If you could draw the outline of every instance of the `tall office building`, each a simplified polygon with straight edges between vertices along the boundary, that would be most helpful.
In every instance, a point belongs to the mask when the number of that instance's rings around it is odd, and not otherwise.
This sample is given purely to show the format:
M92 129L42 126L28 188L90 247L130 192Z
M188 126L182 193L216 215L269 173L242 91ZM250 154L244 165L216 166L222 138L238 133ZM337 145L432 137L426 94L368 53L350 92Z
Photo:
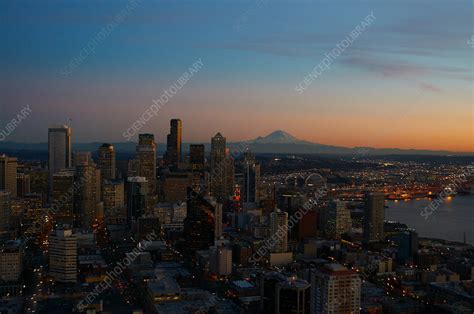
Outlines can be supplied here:
M203 144L191 144L190 147L190 156L189 161L191 170L194 171L203 171L205 167L205 145Z
M30 176L29 174L21 173L17 173L17 196L20 197L26 197L24 196L31 193L30 184Z
M23 249L21 245L20 241L11 240L6 242L0 250L0 281L7 282L16 282L20 280L23 268Z
M8 191L4 190L0 190L0 233L3 232L7 232L10 228L10 223L12 211L11 208L11 193Z
M215 231L215 209L212 204L201 196L196 194L191 188L188 188L187 207L187 215L184 221L184 232L186 243L186 247L189 253L193 253L199 250L207 250L209 247L214 245Z
M326 264L320 268L313 270L311 276L312 293L311 308L311 313L360 313L361 280L358 274L339 264Z
M58 126L51 126L48 130L48 157L49 165L48 167L50 180L53 174L61 170L69 168L72 166L71 136L71 127L64 125L60 125Z
M148 189L149 185L147 179L144 177L129 177L127 181L127 222L131 225L132 221L137 221L139 217L142 217L145 212L147 201Z
M234 170L234 164L233 160L229 155L226 149L226 138L219 133L217 133L211 140L211 158L210 189L211 195L215 197L219 202L227 199L233 194Z
M187 173L183 173L171 172L164 175L163 180L162 186L163 194L163 199L167 202L173 203L176 202L181 202L186 201L187 195L187 189L191 184L191 176Z
M114 147L112 144L105 143L99 147L98 154L98 159L97 166L101 171L102 181L108 180L112 180L116 178L116 155Z
M74 151L73 154L73 166L84 165L88 165L93 163L92 155L90 151Z
M75 195L75 202L76 222L79 226L86 227L91 227L95 222L99 215L98 212L101 194L101 174L94 163L86 164L76 165L76 185L77 187Z
M35 193L41 195L42 201L43 206L47 203L49 191L48 188L49 177L49 173L47 170L41 169L34 169L29 173L30 177L30 191L31 193Z
M304 314L310 314L311 304L311 285L306 281L301 279L287 278L287 280L283 280L279 281L276 285L275 298L276 303L275 306L275 314L297 313Z
M182 121L179 119L172 119L170 122L170 134L167 135L167 149L165 157L167 163L171 165L176 165L181 162L182 156Z
M206 190L206 186L205 161L205 145L201 144L191 144L190 147L189 163L189 167L191 171L191 185L193 189L197 192L201 192Z
M102 192L102 198L104 209L104 216L107 223L112 224L118 224L126 222L127 216L127 212L125 207L124 198L124 182L121 180L105 180L103 185Z
M278 253L282 253L287 252L288 248L288 213L282 211L277 209L270 214L270 237L274 238L276 243L271 252Z
M71 171L67 171L65 170L63 171L56 172L53 176L52 205L51 210L55 221L60 223L73 224L74 220L74 198L77 191L74 184L74 173Z
M65 283L75 283L77 279L77 236L73 233L72 229L58 229L49 237L49 268L50 274L54 279L55 281Z
M398 245L397 252L397 259L400 263L404 263L408 260L413 260L414 255L415 255L419 248L418 237L418 233L413 230L407 230L400 233L397 238Z
M212 251L212 261L211 265L212 271L216 274L220 276L229 276L232 272L232 249L224 246L219 246Z
M17 158L11 157L4 155L0 155L0 190L6 190L10 192L12 198L17 197Z
M384 194L381 192L365 192L365 203L364 228L364 238L365 242L379 241L384 239L384 217L385 209Z
M290 313L309 314L311 306L311 285L305 280L294 277L288 277L282 273L273 271L271 272L261 273L257 274L257 280L260 287L260 313L270 314L279 313Z
M331 200L328 205L328 207L321 210L321 215L320 219L321 225L321 229L325 236L326 237L334 239L340 239L343 234L351 231L352 226L352 222L351 218L350 213L346 206L346 203L341 201L335 200Z
M138 145L136 149L138 164L138 176L146 178L148 186L148 193L153 194L156 188L156 145L153 134L139 134L139 141Z
M223 204L217 202L215 198L211 197L205 197L205 200L211 204L214 208L215 234L215 239L220 239L222 235L223 231Z
M255 203L259 201L257 192L258 186L260 182L260 164L256 160L254 156L248 151L244 155L243 167L244 169L244 178L243 185L241 191L241 195L244 203L248 203L253 202Z

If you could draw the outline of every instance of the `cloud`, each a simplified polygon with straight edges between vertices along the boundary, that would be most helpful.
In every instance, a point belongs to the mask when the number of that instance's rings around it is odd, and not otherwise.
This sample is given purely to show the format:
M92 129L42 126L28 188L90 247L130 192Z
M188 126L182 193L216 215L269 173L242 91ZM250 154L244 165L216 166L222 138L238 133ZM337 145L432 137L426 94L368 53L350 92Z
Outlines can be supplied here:
M423 91L436 92L441 92L441 89L438 87L432 84L424 82L420 82L419 85L420 89L425 90Z
M388 59L382 60L374 56L356 56L352 57L348 57L342 60L344 64L365 70L386 78L396 78L403 79L416 78L426 76L435 76L443 78L460 79L465 80L472 79L472 74L471 69L449 66L425 65L410 63L398 59L386 60Z

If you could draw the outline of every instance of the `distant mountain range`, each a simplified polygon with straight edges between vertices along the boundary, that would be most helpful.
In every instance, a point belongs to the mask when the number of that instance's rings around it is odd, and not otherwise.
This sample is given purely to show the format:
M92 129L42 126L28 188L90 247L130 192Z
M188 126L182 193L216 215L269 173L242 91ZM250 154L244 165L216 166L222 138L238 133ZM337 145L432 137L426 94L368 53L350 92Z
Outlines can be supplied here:
M281 130L277 130L264 137L257 137L256 139L244 142L234 142L228 143L228 147L236 149L243 147L248 147L253 153L296 154L311 154L334 155L375 156L373 155L435 155L444 156L448 155L463 156L474 156L474 152L455 152L440 150L429 150L409 149L387 148L359 147L352 148L328 145L301 140L286 132ZM47 143L29 143L7 142L0 142L0 153L3 151L47 151ZM73 143L73 150L84 151L97 151L102 142L93 142L89 143ZM130 153L135 151L136 146L136 142L117 142L112 144L115 146L117 152ZM167 147L164 143L158 143L158 152L163 153ZM190 143L183 143L183 150L188 152ZM205 142L206 150L208 153L210 149L210 144Z

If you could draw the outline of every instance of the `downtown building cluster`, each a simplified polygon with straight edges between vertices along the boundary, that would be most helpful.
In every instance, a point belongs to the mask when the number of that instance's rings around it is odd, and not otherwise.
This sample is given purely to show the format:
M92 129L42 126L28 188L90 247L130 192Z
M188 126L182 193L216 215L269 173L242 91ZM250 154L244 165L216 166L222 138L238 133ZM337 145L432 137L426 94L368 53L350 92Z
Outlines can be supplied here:
M133 311L139 313L241 313L420 313L427 310L445 311L470 309L472 305L472 278L474 271L471 248L464 244L436 243L419 239L417 232L399 223L387 221L384 214L388 194L383 188L362 184L341 190L340 173L324 168L301 171L285 165L281 157L261 157L252 153L250 142L231 143L218 131L208 144L183 144L183 122L172 118L165 148L162 152L154 134L139 134L134 154L125 154L109 143L98 145L95 151L74 151L72 145L73 133L70 127L63 125L49 127L47 160L19 160L14 156L0 155L0 293L5 299L0 308L40 312L86 312L91 313ZM306 162L291 156L287 163Z

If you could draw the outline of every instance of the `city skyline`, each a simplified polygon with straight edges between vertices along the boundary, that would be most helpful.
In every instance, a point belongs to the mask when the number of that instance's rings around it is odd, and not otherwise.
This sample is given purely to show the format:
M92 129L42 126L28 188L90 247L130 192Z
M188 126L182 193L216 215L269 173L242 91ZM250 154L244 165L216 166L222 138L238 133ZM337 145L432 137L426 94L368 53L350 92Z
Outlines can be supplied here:
M447 4L442 1L418 1L410 4L410 11L392 2L365 1L361 3L338 2L333 4L302 1L288 9L284 2L238 2L227 5L211 3L138 2L104 39L96 42L93 52L72 67L71 62L130 1L91 5L74 4L72 8L60 3L54 6L39 6L32 3L1 3L1 32L7 44L0 54L2 90L0 128L4 127L28 103L33 112L5 141L45 142L48 134L39 131L51 124L64 123L72 126L74 142L122 142L122 133L197 60L202 60L203 66L161 109L139 132L155 134L157 142L165 142L169 120L178 116L185 125L183 136L187 142L206 142L219 130L231 142L252 139L282 128L302 140L346 147L364 146L443 150L474 152L472 88L471 2L465 1ZM376 20L301 94L293 90L364 18L372 13ZM60 74L65 67L72 71L68 75ZM138 133L131 140L137 141Z
M473 0L230 0L25 0L0 2L0 34L3 40L0 55L0 313L224 313L228 314L433 313L474 313L474 143Z

